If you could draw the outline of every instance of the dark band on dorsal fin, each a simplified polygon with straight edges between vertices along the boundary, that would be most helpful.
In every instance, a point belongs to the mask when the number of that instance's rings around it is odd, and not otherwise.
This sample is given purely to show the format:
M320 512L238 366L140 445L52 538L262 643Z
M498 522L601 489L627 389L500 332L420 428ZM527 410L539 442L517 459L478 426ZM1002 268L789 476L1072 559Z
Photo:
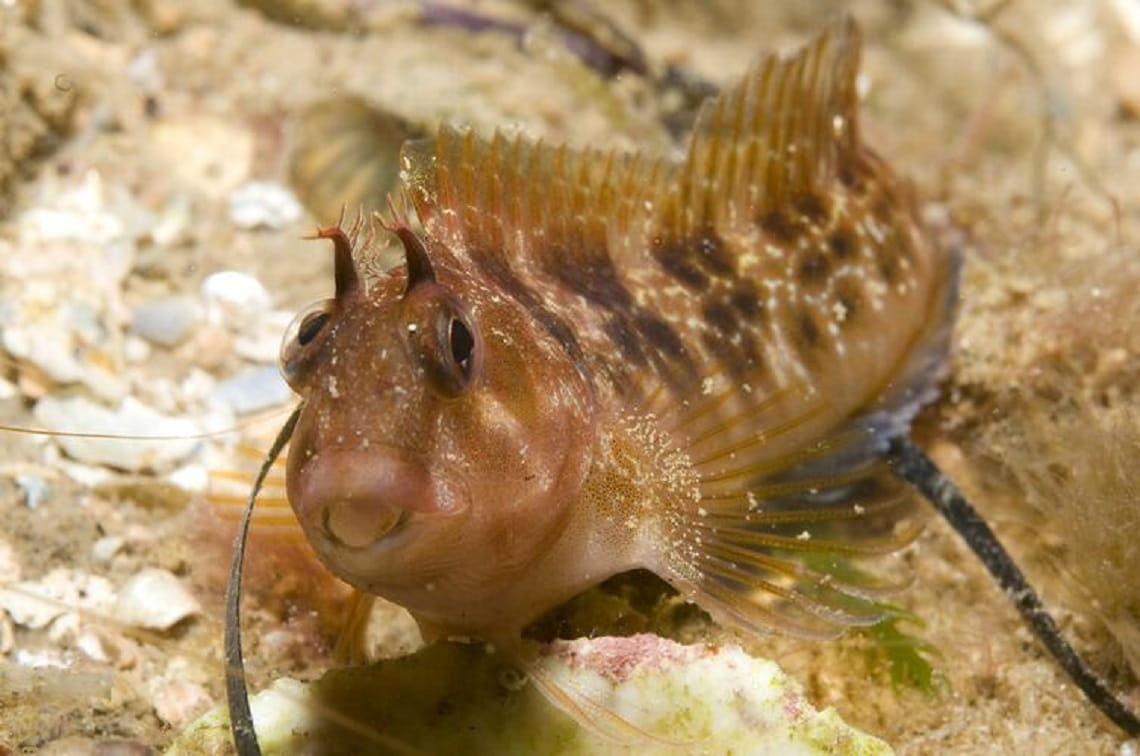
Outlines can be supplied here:
M684 166L677 181L665 190L662 209L663 230L675 238L690 238L710 228L733 229L768 218L774 231L781 230L781 214L799 206L814 207L811 199L824 195L829 182L852 169L850 164L859 157L855 80L859 62L860 36L854 21L844 16L809 46L787 59L772 54L761 61L737 85L710 101L703 108L688 147Z

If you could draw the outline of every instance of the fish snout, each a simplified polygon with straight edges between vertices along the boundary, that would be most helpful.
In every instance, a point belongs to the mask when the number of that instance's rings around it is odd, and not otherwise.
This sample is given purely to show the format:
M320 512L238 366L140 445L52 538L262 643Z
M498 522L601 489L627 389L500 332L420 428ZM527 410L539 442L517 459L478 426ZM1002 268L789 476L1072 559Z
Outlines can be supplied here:
M412 514L445 514L459 509L457 499L434 479L425 466L408 459L400 450L391 448L362 450L328 450L321 452L301 468L294 481L290 475L289 493L297 514L310 534L315 529L334 542L349 548L365 548L397 530Z

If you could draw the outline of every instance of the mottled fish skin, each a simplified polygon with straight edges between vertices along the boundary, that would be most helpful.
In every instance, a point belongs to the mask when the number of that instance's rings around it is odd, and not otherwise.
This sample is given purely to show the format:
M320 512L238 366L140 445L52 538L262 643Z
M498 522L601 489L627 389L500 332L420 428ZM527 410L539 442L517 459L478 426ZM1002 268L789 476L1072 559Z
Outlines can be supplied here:
M538 614L609 575L638 566L653 569L726 624L752 631L775 629L820 638L882 618L874 600L896 584L851 567L853 559L894 553L916 535L915 497L879 457L890 435L905 432L945 360L958 272L955 255L932 244L909 188L859 139L854 83L861 40L852 21L843 19L790 59L769 57L703 110L683 161L549 147L500 134L487 141L451 128L404 149L404 187L422 230L398 213L389 223L403 241L407 261L365 288L340 285L346 251L338 251L338 293L284 358L286 374L306 402L289 458L288 493L312 544L331 569L358 588L402 603L427 629L511 643Z

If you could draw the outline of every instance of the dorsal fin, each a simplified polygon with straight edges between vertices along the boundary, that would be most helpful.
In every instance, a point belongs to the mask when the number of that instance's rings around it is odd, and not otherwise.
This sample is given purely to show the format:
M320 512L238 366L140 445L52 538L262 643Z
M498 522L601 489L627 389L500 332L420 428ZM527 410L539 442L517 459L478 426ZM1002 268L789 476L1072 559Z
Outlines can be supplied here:
M592 150L579 151L564 146L553 147L521 137L498 132L488 141L467 131L444 125L434 141L408 143L402 156L403 176L408 195L430 235L463 242L468 249L516 260L521 256L532 259L576 249L608 249L613 255L629 238L629 232L648 218L644 200L652 192L654 165L635 156Z
M512 259L569 249L606 249L616 258L658 232L685 239L712 226L724 231L738 229L818 192L859 155L855 84L859 60L860 36L854 21L845 16L793 57L765 56L737 85L704 104L682 164L595 150L576 151L497 133L490 141L444 125L435 139L407 143L401 158L405 188L430 234L446 236L481 250L496 250Z
M736 229L793 205L799 198L814 195L837 175L845 162L856 158L859 147L855 84L860 52L860 34L852 18L843 16L806 47L787 59L772 54L759 61L737 85L704 104L689 142L684 165L678 180L664 191L661 213L662 229L684 239L707 228Z

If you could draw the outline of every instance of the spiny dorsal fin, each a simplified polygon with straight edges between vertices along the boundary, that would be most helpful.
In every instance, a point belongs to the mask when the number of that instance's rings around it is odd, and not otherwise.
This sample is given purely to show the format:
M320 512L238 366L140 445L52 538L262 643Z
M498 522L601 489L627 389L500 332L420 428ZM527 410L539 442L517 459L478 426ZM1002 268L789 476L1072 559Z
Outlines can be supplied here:
M860 36L854 21L843 16L813 42L791 57L766 56L735 86L704 105L691 138L679 180L665 188L662 207L664 229L683 239L708 227L736 229L796 204L797 199L817 194L858 151L855 80L859 62Z
M544 256L561 257L582 250L607 250L618 255L632 238L630 231L643 228L648 219L645 202L658 166L637 157L595 150L578 151L564 146L556 147L499 132L487 141L470 132L443 125L434 141L407 144L402 158L405 185L419 217L431 235L462 243L469 251L512 259L533 259L541 263Z

